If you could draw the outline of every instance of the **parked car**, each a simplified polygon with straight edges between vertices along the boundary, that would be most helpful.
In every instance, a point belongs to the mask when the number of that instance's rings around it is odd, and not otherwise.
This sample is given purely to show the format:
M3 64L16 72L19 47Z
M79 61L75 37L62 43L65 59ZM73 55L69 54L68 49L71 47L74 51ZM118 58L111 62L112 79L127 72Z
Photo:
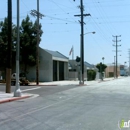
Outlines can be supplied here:
M29 85L30 81L29 83L29 80L27 80L26 75L24 73L20 73L19 78L19 84L22 85ZM16 83L16 73L13 73L11 76L11 85L15 85Z

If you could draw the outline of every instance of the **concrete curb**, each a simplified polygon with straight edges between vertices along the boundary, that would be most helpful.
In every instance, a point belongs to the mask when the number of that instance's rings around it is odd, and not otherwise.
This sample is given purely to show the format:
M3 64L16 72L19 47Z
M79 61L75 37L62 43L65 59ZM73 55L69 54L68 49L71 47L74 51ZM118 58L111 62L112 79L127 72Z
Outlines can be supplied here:
M29 86L57 86L70 85L74 85L78 86L76 85L80 86L84 86L85 85L79 85L79 81L75 83L71 83L71 80L70 82L69 80L70 83L69 83L65 81L66 83L59 82L61 83L57 82L58 83L54 82L56 83L51 83L51 81L48 85L48 83L42 83L42 82L38 84L40 85L36 85L35 83L30 83ZM92 84L95 84L96 83L110 81L115 79L111 78L110 79L108 78L109 79L105 78L103 81L97 80L92 80L94 81L91 82L96 81L93 83ZM84 84L86 84L86 87L88 84L89 86L90 84L91 86L91 83L88 83L92 81L85 81ZM63 82L64 82L64 81L63 80ZM74 81L74 82L75 82L76 81ZM85 82L86 82L87 83L85 83ZM72 81L72 82L73 82L73 81Z
M110 81L115 80L113 79L110 79L106 80L101 80L97 82L100 83Z
M51 84L47 85L45 84L41 85L43 84L35 85L32 84L27 86L59 86L56 84Z
M86 84L79 84L76 86L89 86Z
M23 99L31 97L32 96L27 96L29 95L25 96L19 97L14 97L6 99L1 100L0 103L0 104L10 102Z

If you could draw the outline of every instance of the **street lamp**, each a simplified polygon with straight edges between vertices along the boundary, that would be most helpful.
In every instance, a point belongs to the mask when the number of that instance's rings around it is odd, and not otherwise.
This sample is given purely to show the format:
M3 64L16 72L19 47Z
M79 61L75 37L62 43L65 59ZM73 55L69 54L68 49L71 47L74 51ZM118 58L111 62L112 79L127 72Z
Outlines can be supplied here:
M21 97L21 92L19 82L19 48L20 44L19 43L19 0L17 0L17 40L16 53L16 88L14 92L14 97Z
M84 47L81 43L80 45L80 80L79 84L84 84ZM95 34L97 32L88 32L82 35L90 34L90 33ZM80 37L80 41L82 44L82 36L81 34Z
M90 33L95 34L97 32L92 31L94 32L88 32L83 35L85 35Z

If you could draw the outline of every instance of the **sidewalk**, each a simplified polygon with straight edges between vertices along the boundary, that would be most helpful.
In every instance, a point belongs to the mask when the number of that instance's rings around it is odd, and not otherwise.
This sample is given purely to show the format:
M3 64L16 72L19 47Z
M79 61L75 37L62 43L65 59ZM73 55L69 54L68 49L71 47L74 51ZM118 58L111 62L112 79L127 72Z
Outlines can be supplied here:
M14 93L10 93L0 92L0 104L3 103L9 102L17 100L19 100L27 98L34 96L33 94L28 94L22 93L22 96L20 97L16 97L12 96L14 95ZM56 86L71 85L79 85L79 81L55 81L53 82L43 82L45 83L41 82L40 81L39 85L44 86ZM90 81L85 81L84 83L84 87L86 85L90 85L103 82L107 81L114 80L114 78L106 78L102 81L98 80ZM36 83L32 82L34 83L30 83L30 85L36 85Z
M10 93L0 92L0 104L3 103L9 102L17 100L19 100L31 97L34 95L32 94L26 94L22 93L21 97L14 97L14 93Z
M57 86L70 85L79 85L79 81L77 80L78 81L72 80L69 81L67 80L63 81L59 81L47 82L39 82L39 87L40 85L43 86ZM98 83L106 81L114 80L114 78L104 78L106 79L102 79L104 80L102 81L100 79L92 81L84 81L85 86L86 85L90 85L93 84ZM32 85L32 86L37 84L35 82L31 82L30 85ZM119 78L120 78L120 77L119 76Z

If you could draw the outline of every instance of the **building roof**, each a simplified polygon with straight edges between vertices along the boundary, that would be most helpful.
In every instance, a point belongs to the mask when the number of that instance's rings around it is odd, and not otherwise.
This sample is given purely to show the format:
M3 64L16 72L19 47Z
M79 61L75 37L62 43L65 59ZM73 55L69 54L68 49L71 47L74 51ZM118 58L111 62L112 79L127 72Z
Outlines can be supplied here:
M78 65L80 64L80 62L78 63L77 64L76 60L69 60L69 66L73 68ZM90 64L89 63L85 61L84 64L85 67L86 65L87 69L98 69L94 66L96 65Z
M89 63L85 61L84 64L85 65L91 69L91 68L95 68L95 66L91 64L89 64Z
M108 66L114 66L114 63L107 63L109 64L105 64ZM120 66L122 64L119 63L116 65Z
M67 57L60 53L61 52L48 50L45 49L45 51L52 55L54 57L65 59L69 59Z

